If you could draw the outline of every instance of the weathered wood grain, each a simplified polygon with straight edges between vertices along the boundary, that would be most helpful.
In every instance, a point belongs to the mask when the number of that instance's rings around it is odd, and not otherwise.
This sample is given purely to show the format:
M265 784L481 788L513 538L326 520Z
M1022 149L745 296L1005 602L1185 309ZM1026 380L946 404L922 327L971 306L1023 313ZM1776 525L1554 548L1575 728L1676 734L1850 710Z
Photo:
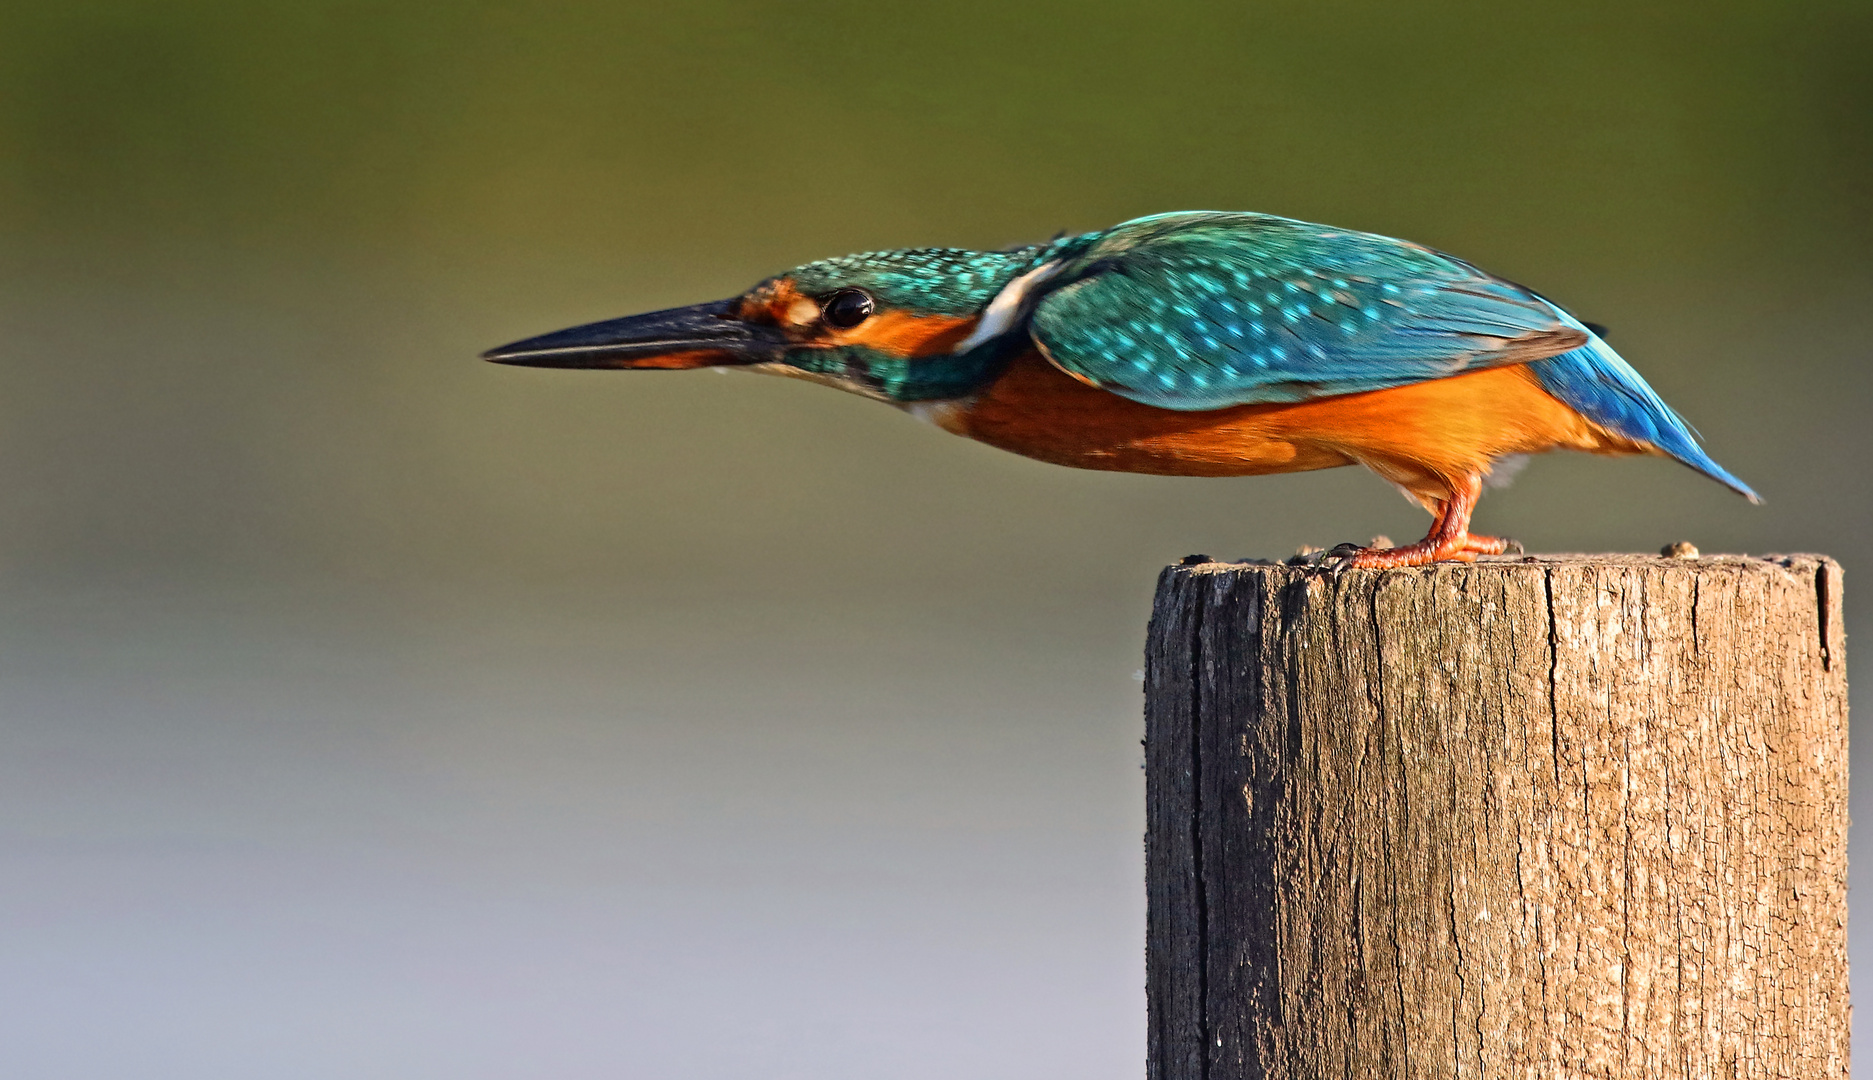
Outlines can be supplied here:
M1148 647L1147 704L1150 1074L1153 1080L1232 1080L1250 1077L1842 1077L1849 1066L1846 946L1847 711L1839 566L1826 558L1562 556L1339 575L1279 565L1213 563L1169 568L1160 580Z

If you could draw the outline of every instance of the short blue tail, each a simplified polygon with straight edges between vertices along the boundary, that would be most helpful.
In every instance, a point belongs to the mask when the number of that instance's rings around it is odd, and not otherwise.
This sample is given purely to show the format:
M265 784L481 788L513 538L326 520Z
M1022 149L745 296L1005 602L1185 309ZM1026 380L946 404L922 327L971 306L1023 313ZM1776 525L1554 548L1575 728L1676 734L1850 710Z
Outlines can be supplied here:
M1528 364L1545 390L1592 421L1620 435L1649 444L1758 503L1763 500L1748 486L1719 465L1700 447L1692 430L1610 346L1589 331L1589 341L1577 349Z

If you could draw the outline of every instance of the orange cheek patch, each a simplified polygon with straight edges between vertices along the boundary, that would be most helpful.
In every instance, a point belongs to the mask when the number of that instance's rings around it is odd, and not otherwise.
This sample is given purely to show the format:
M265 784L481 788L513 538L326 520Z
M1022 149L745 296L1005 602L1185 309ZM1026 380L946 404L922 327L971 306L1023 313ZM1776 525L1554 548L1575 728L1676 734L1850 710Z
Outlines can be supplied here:
M970 334L977 322L976 316L917 316L902 312L886 311L875 315L852 329L828 333L823 340L832 345L861 345L896 356L917 357L946 354Z

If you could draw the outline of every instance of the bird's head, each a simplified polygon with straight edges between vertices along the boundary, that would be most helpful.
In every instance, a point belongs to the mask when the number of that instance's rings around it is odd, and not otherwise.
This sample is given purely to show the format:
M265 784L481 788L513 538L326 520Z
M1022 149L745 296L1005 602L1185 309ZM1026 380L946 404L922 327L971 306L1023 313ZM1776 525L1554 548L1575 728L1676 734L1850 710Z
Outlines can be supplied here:
M707 367L740 367L821 382L870 397L901 403L960 397L989 381L1027 344L1021 323L1028 282L1040 283L1058 243L996 252L949 249L912 249L862 254L810 263L767 280L731 299L583 325L506 345L483 354L486 360L540 367L671 370Z

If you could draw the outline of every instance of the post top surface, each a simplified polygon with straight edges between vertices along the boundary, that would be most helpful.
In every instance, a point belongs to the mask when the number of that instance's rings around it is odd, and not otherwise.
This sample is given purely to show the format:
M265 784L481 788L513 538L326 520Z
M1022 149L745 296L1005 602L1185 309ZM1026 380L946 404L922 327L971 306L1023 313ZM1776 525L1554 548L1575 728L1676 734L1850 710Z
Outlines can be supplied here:
M1594 567L1610 569L1705 569L1814 571L1826 566L1834 576L1842 573L1838 562L1828 555L1810 553L1753 555L1723 554L1674 556L1622 553L1559 553L1549 554L1483 556L1470 563L1450 562L1418 567L1377 570L1347 570L1340 574L1423 575L1454 570L1490 570L1543 573L1561 567ZM1277 569L1305 573L1335 574L1330 566L1285 561L1251 559L1231 560L1211 559L1206 556L1191 556L1167 569L1176 572L1194 574L1226 574Z

